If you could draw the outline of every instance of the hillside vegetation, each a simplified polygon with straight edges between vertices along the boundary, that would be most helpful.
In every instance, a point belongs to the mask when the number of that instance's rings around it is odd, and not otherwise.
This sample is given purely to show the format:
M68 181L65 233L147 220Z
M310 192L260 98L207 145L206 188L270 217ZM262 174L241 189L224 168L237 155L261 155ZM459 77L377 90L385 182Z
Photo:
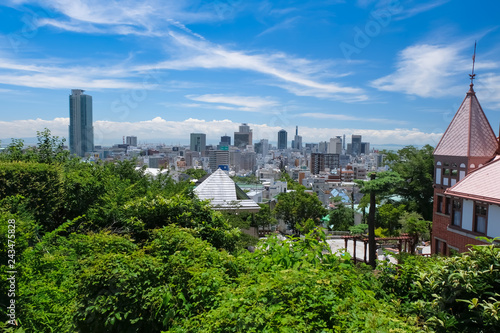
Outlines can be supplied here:
M347 253L332 254L320 230L312 229L304 239L293 238L282 240L272 236L261 242L253 254L242 248L241 232L232 226L228 218L195 197L189 182L174 182L168 175L154 179L147 176L131 162L107 163L83 163L68 156L60 147L62 143L48 133L40 133L40 141L48 144L26 150L18 141L0 156L0 303L2 307L0 330L8 332L263 332L496 332L500 330L499 312L500 302L500 250L492 246L474 247L470 253L449 258L441 257L426 258L411 256L402 257L400 266L380 262L375 271L363 264L354 266ZM8 325L9 260L13 253L8 241L9 226L15 219L15 267L17 271L15 297L17 326Z

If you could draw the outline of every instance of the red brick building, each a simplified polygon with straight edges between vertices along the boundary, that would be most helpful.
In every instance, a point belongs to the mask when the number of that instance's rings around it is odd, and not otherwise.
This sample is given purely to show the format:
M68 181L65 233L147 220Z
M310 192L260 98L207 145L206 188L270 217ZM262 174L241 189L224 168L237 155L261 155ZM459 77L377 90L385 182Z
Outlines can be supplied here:
M485 244L476 237L483 236L491 238L500 237L500 144L479 103L471 84L465 98L446 131L434 151L435 172L434 177L434 203L432 245L432 252L448 255L452 251L465 252L469 244Z

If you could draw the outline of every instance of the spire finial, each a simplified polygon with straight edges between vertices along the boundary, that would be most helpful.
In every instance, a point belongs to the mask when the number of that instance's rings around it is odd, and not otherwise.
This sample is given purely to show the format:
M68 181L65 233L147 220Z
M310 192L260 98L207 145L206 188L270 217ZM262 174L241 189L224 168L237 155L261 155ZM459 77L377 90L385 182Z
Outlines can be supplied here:
M472 73L468 76L470 76L471 84L471 89L473 85L473 80L475 79L474 68L475 64L476 48L477 41L475 41L474 49L474 53L472 58L473 62L472 67Z

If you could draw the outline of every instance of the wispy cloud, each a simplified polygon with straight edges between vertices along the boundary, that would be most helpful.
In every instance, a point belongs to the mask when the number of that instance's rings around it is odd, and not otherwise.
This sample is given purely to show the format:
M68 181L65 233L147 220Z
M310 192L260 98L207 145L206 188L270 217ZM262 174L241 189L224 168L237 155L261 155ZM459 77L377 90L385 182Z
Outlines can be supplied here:
M363 95L363 89L354 87L344 86L334 82L324 82L314 79L317 69L325 66L305 59L295 58L282 53L268 54L253 54L249 52L231 50L219 45L171 32L170 34L180 47L179 50L184 50L174 59L168 60L152 65L137 66L136 71L147 70L151 68L177 70L200 69L214 69L219 68L252 71L264 74L296 87L308 88L303 90L304 94L320 95L320 93L333 98L338 94L357 95ZM293 93L293 89L288 89Z
M349 115L340 114L318 113L302 113L295 116L300 117L304 117L318 119L327 119L345 121L367 122L371 122L388 124L407 125L408 123L407 121L403 121L390 119L378 118L367 118L357 117Z
M403 20L417 15L421 13L426 12L450 2L450 0L441 0L437 1L434 1L422 4L419 4L416 6L408 8L405 6L403 10L395 17L395 20Z
M257 35L257 37L261 37L267 34L273 33L273 32L281 30L287 30L293 27L295 22L299 20L301 18L299 17L293 17L285 20L273 26L268 28L262 32Z
M202 102L213 104L226 104L224 105L215 106L221 109L233 109L235 105L239 110L244 111L269 111L269 108L276 107L280 103L269 97L265 98L254 96L238 96L234 95L212 94L206 94L204 95L186 95L185 97L192 100Z
M208 6L200 6L196 1L168 1L150 0L139 2L131 0L102 2L97 0L82 1L76 0L10 0L12 5L19 6L37 3L51 8L60 14L35 20L39 26L51 26L78 33L133 35L147 36L161 39L169 56L167 60L152 64L129 66L132 70L126 74L134 77L133 69L141 72L153 69L159 70L225 69L256 72L267 76L276 81L274 85L282 84L289 92L300 95L343 100L365 100L366 96L361 88L349 86L341 83L342 77L336 77L336 82L325 79L332 70L333 61L329 60L310 60L276 52L274 53L231 49L222 45L206 41L204 37L187 27L185 22L199 22L222 19L215 9ZM116 76L96 75L92 76L88 75L81 80L88 82L84 87L91 88L131 88L135 85L134 80L116 80ZM71 76L63 77L52 77L50 73L42 72L39 76L22 74L19 85L28 85L32 76L34 87L40 87L40 83L46 78L52 88L66 83L73 86L81 86L81 81L70 80ZM293 25L298 17L290 18L262 33L264 34ZM7 84L15 84L15 75L4 75L0 78Z
M418 45L410 46L399 53L396 65L396 71L389 75L372 81L371 84L374 88L385 91L403 92L407 94L423 97L438 97L453 94L456 89L455 80L450 79L453 75L462 72L465 77L466 61L460 54L465 45L451 44L453 45L438 45L420 44Z

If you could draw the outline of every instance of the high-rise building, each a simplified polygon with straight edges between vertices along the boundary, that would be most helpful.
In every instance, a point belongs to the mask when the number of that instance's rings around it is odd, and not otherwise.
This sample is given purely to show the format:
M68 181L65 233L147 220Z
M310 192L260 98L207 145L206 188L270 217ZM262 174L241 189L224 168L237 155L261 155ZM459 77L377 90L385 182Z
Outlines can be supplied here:
M190 136L190 149L191 151L204 152L206 149L206 134L202 133L191 133Z
M137 137L135 136L127 136L126 139L126 144L130 146L136 147L137 145Z
M325 141L321 141L323 142L319 142L318 147L318 152L321 153L327 153L328 151L328 149L329 143Z
M261 139L260 142L254 144L254 149L255 153L260 154L262 154L262 156L266 156L268 152L269 148L269 144L267 139Z
M312 174L318 174L326 169L330 170L339 168L340 164L339 154L311 153L311 160L310 169Z
M361 153L361 144L362 136L360 135L352 135L352 139L351 150L352 148L351 154L357 156L359 156Z
M76 156L84 157L86 152L92 152L94 149L94 139L92 115L92 96L83 94L84 90L78 89L72 89L69 98L70 123L69 128L69 137L70 153L78 155Z
M252 145L252 131L249 126L245 123L243 123L243 124L239 126L239 130L238 132L234 132L234 146L238 147L238 148L242 149L246 148L247 145Z
M278 149L286 149L287 147L287 132L283 129L278 132Z
M296 126L296 131L294 139L292 142L292 148L294 149L298 149L298 150L302 149L302 136L299 136L298 133L298 126Z
M213 173L214 172L219 168L223 170L229 170L230 154L228 150L212 150L208 152L209 154L209 167Z
M328 153L333 154L341 154L342 152L342 140L340 136L336 136L338 137L332 138L331 137L330 141L328 149Z
M370 152L370 143L368 142L362 142L361 145L360 153L363 154L368 155Z
M230 146L231 144L231 138L230 136L224 135L225 136L221 136L220 145L223 146Z

